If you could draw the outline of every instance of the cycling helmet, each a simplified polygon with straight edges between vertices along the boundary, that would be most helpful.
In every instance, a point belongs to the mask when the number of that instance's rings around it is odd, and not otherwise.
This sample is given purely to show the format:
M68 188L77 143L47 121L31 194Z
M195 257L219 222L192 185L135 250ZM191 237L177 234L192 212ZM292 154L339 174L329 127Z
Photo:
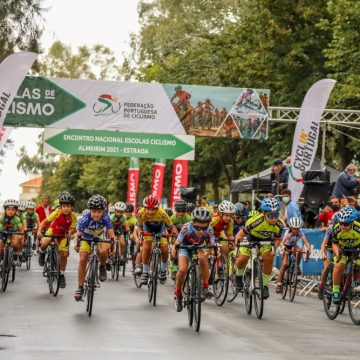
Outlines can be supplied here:
M261 201L261 210L266 211L264 212L279 211L281 210L281 206L279 202L276 198L266 198Z
M74 204L75 200L74 196L72 196L69 192L65 191L66 192L62 192L59 197L59 204Z
M338 214L338 221L344 223L350 223L356 220L358 215L356 210L353 208L349 206L344 206L346 207L342 208Z
M248 214L248 218L251 218L260 214L260 212L256 210L251 210Z
M246 209L244 204L242 203L237 203L234 205L235 211L235 215L238 216L245 216L247 212L247 209Z
M192 213L193 211L196 207L197 206L193 203L187 203L186 210L186 212Z
M83 209L82 216L88 215L86 214L90 213L90 210L89 209L85 209L84 211Z
M211 214L210 214L209 210L204 207L196 207L192 212L192 218L193 220L197 220L201 222L210 222L211 218Z
M165 211L168 215L170 218L173 214L173 210L170 208L166 208Z
M116 202L114 205L114 210L125 211L126 211L127 206L126 205L124 202Z
M35 209L36 207L36 203L32 201L28 201L26 207L29 209Z
M97 195L93 195L88 201L87 205L89 209L98 210L105 210L107 206L107 202L105 198L101 195L99 194L95 194Z
M18 206L18 210L23 211L25 211L27 207L27 202L25 201L20 201L19 205Z
M338 217L339 213L338 211L337 213L336 213L332 216L331 223L334 225L336 225L339 221Z
M297 217L291 217L288 222L288 226L294 229L299 229L301 228L303 224L301 219Z
M187 202L184 200L180 199L175 202L174 207L176 212L185 212L187 208Z
M229 214L233 214L235 212L235 208L233 203L227 200L225 200L221 202L219 206L219 212L222 213Z
M159 208L159 202L157 198L155 196L151 195L148 195L144 198L143 203L143 207L154 209L152 208Z
M19 205L19 201L14 199L7 199L9 200L5 200L3 204L4 209L6 209L8 207L15 207L17 209Z
M131 214L134 210L134 205L130 203L126 203L126 210L124 211L129 212L131 212Z

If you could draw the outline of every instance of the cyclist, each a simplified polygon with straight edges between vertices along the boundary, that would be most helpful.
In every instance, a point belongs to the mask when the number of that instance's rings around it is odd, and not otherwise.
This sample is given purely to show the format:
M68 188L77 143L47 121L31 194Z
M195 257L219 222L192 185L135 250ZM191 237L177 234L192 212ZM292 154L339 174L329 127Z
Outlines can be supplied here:
M104 233L104 229L106 229L108 237L112 240L114 240L115 235L109 214L105 210L107 206L107 200L101 195L98 194L94 195L88 200L87 205L90 211L81 218L77 228L77 238L75 242L75 250L79 253L78 282L79 286L75 293L75 300L80 301L84 293L84 284L86 273L86 267L89 257L91 248L90 243L86 240L91 240L95 236L102 237ZM99 243L98 245L100 262L99 273L99 280L104 282L107 278L106 265L111 244L105 243Z
M334 227L331 234L332 238L333 246L334 262L335 264L333 272L333 296L334 304L340 304L340 286L341 280L351 253L352 249L359 247L360 243L360 222L356 221L358 215L356 210L350 206L346 206L337 214L338 222ZM357 259L356 262L359 267L360 264L360 259Z
M281 288L283 281L285 271L288 264L288 253L284 250L301 251L301 249L298 245L299 240L300 242L301 240L307 249L307 259L310 254L311 250L311 246L307 240L305 235L301 228L303 224L301 219L297 217L293 217L289 219L288 224L289 228L286 232L283 237L280 245L283 255L283 259L279 275L278 282L276 286L276 293L281 293ZM298 256L297 259L298 264L300 264L301 256Z
M113 227L116 236L119 237L120 247L120 265L124 265L124 261L123 257L125 250L125 240L123 232L123 227L128 235L130 231L130 228L126 218L126 215L124 213L126 210L126 204L123 202L118 202L114 204L114 212L110 217Z
M130 231L129 239L130 243L130 258L131 260L134 253L135 243L136 245L135 239L133 233L135 225L137 220L135 216L133 215L134 209L134 205L130 203L126 203L126 208L125 213L128 225L129 225Z
M19 201L13 199L9 199L4 201L3 206L5 212L4 215L0 216L0 260L2 259L5 245L3 241L3 236L2 231L23 232L24 230L23 224L21 220L16 214L17 209L19 205ZM11 237L11 245L15 252L15 260L17 260L18 253L20 253L20 261L25 261L21 253L23 245L23 236L13 234Z
M166 233L168 228L172 234L177 235L177 231L170 218L164 210L160 208L158 199L152 195L147 195L143 201L143 208L140 209L138 213L137 222L135 226L134 234L138 247L140 244L141 232L160 233ZM153 236L144 236L142 239L142 273L141 280L144 285L148 283L149 262L152 245ZM160 280L165 283L166 280L167 263L169 252L167 239L163 238L160 243L161 255L162 260L161 263Z
M239 229L243 228L247 219L247 216L248 212L244 204L242 203L236 203L234 206L235 210L234 217L234 224L233 235L236 236L236 234L241 230Z
M57 243L60 257L60 267L59 288L66 288L66 282L64 274L67 263L67 258L69 254L69 245L67 235L75 233L76 230L77 216L73 209L75 199L69 192L62 192L59 197L59 201L60 207L54 211L45 219L41 222L36 237L41 238L43 229L50 225L41 241L39 256L38 261L40 266L44 266L45 260L45 252L51 241L51 238L47 237L47 235L64 235L64 238L54 238Z
M191 215L193 211L196 207L197 206L193 203L187 203L186 209L186 213L191 217Z
M274 242L275 249L279 246L280 240L284 224L280 218L280 211L281 207L279 201L274 198L266 198L262 200L260 208L264 212L247 220L244 228L240 230L236 237L236 242L241 241L247 236L250 241L266 241L273 240ZM263 257L263 283L264 287L263 292L264 299L269 298L268 282L269 282L272 270L274 254L271 245L264 245L259 248L260 255ZM242 292L243 286L242 278L244 269L249 259L251 252L249 248L240 246L240 254L236 261L236 279L238 290Z
M33 235L36 236L37 229L39 228L40 224L39 216L38 215L35 211L36 206L35 202L30 201L26 201L26 211L22 214L26 224L26 230L28 231L32 231ZM37 241L33 243L33 250L38 249L39 245Z
M203 207L194 208L192 215L192 221L184 225L175 243L175 244L182 244L186 245L197 244L201 244L204 242L214 247L215 239L213 230L210 226L211 216L209 210ZM175 307L178 312L182 311L182 289L189 264L190 254L188 250L184 249L180 249L178 256L178 263L179 267L176 278L175 295ZM209 270L207 254L207 250L203 249L198 251L202 283L202 290L205 298L211 298L213 294L211 292L209 288ZM172 249L172 254L173 258L177 258L177 250L175 245Z
M250 210L248 213L247 220L253 217L261 214L259 211L255 210Z
M25 226L25 222L23 218L23 213L26 209L26 202L24 201L19 201L19 205L16 212L16 214L23 222Z
M170 218L173 214L173 212L172 208L165 208L165 211L168 215Z

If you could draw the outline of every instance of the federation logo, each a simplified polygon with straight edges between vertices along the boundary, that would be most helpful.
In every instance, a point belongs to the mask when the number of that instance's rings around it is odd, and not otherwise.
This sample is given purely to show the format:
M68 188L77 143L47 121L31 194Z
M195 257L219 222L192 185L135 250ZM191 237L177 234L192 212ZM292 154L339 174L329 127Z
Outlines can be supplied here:
M101 94L98 99L98 100L93 106L93 110L95 114L95 116L106 116L113 115L119 112L121 108L121 105L117 98L109 94Z

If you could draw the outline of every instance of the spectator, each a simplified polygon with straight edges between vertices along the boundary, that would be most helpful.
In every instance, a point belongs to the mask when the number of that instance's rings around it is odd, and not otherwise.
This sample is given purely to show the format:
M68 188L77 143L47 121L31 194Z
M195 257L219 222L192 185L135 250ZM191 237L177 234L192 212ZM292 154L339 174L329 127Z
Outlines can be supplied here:
M330 201L332 209L333 209L334 213L334 214L338 212L338 210L339 212L341 207L340 200L339 198L335 196L331 196L329 201Z
M286 205L285 212L285 221L287 221L291 218L294 217L302 219L301 213L298 205L295 201L291 200L291 190L285 188L282 192L282 202Z
M35 210L39 216L39 218L40 222L41 222L47 218L50 214L52 212L51 207L50 201L48 196L44 196L42 199L42 204L37 206Z
M282 190L286 189L288 185L288 180L289 176L287 166L285 166L282 160L277 160L273 162L272 171L270 177L272 187L272 191L271 191L273 195L280 194Z
M318 219L320 221L321 225L320 227L322 231L326 231L331 224L332 216L333 218L334 211L332 207L332 203L330 202L328 202L325 206L322 212L319 214Z
M354 175L357 169L355 165L351 164L347 166L343 172L341 172L335 184L332 195L338 197L339 199L343 197L343 195L347 196L348 195L353 195L355 191L358 187L359 185L360 179L355 177Z

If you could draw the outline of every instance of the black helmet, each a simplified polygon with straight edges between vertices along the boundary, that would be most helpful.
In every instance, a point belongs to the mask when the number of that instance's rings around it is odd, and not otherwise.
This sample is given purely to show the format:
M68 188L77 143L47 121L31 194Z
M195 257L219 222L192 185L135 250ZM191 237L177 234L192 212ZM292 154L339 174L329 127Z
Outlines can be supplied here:
M69 192L65 191L66 192L62 192L59 197L59 204L74 204L75 200L74 196L72 196Z
M210 214L209 210L204 207L198 207L193 210L192 215L193 220L197 220L201 222L210 222L211 218L211 214Z
M87 205L89 209L98 210L105 210L107 206L107 202L105 198L101 195L97 194L95 195L93 195L88 201Z
M187 203L186 212L188 212L192 213L192 212L196 207L197 206L193 203Z
M130 203L126 203L126 208L125 212L131 212L131 214L134 210L134 205Z
M173 214L173 210L170 208L166 208L165 211L168 215L170 218Z
M187 208L187 202L185 200L181 199L175 202L174 207L176 212L185 212Z

